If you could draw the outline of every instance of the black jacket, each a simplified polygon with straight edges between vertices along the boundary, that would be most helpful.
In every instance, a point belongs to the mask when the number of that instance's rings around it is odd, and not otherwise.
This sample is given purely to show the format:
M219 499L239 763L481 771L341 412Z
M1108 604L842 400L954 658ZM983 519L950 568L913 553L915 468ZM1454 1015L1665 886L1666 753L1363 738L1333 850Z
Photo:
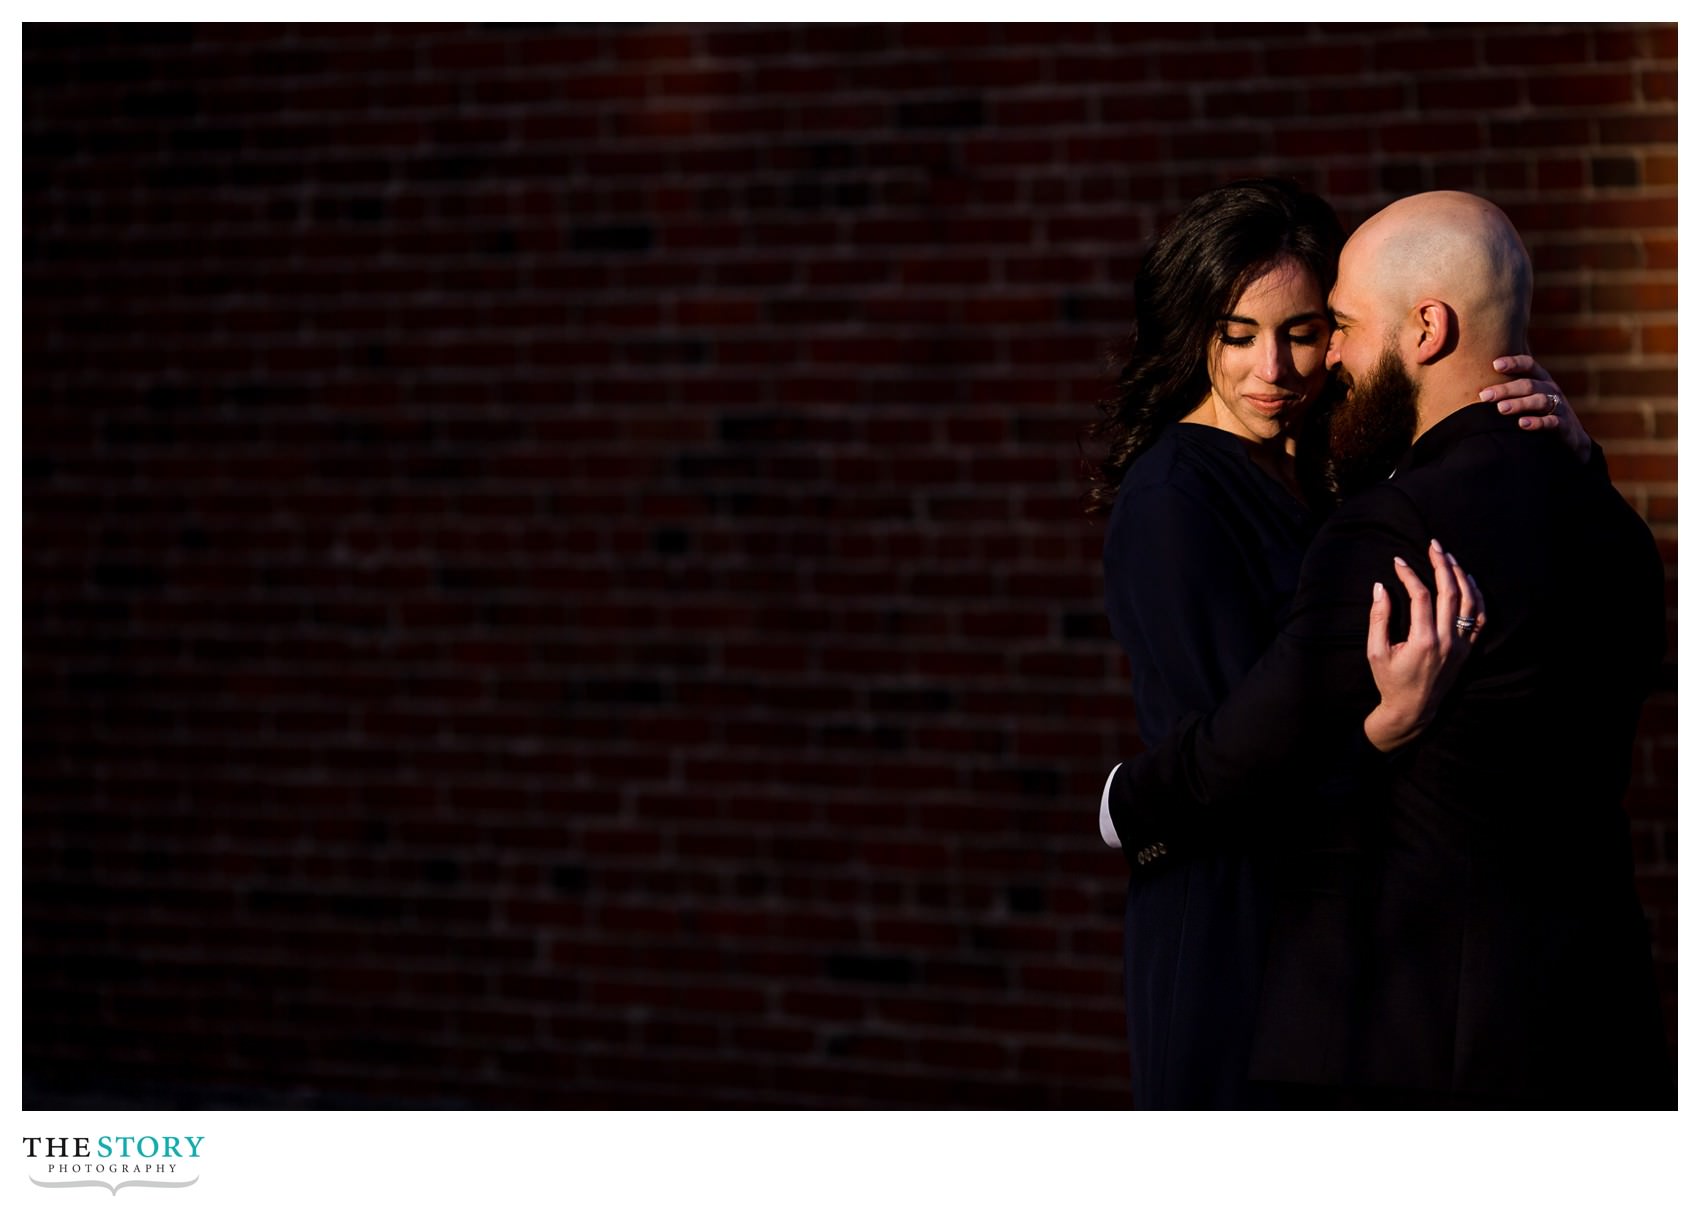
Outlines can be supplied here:
M1644 920L1634 894L1627 824L1621 809L1640 706L1663 666L1665 619L1662 560L1647 528L1596 467L1579 465L1559 443L1532 438L1486 403L1456 411L1420 437L1391 478L1336 509L1307 554L1289 620L1268 652L1216 712L1192 718L1156 748L1123 766L1111 790L1111 814L1130 862L1162 863L1204 844L1224 823L1213 809L1326 767L1356 763L1365 780L1355 811L1329 819L1296 819L1287 920L1272 941L1253 1072L1273 1079L1431 1092L1502 1105L1663 1105L1666 1072ZM1371 758L1360 725L1378 698L1364 653L1372 583L1389 586L1395 638L1408 626L1407 600L1391 562L1399 554L1428 579L1428 539L1438 537L1482 586L1489 621L1458 687L1421 738L1389 759Z

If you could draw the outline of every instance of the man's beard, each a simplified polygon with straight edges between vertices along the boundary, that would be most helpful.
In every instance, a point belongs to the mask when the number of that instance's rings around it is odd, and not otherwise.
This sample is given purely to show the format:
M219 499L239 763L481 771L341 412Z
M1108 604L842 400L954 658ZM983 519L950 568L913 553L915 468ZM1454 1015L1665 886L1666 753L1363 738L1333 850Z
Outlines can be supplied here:
M1406 371L1395 350L1389 346L1367 375L1346 385L1333 385L1306 416L1301 443L1301 464L1309 462L1308 478L1338 501L1388 477L1414 439L1418 423L1418 384Z

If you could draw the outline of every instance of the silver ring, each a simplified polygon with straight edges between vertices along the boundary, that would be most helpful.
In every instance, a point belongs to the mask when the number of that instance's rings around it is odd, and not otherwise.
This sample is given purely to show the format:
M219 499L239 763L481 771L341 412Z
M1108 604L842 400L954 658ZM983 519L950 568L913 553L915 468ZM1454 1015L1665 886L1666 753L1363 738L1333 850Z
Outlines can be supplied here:
M1553 393L1545 393L1549 404L1549 411L1550 415L1557 415L1560 410L1562 402L1560 397Z
M1464 617L1460 616L1455 619L1455 626L1458 634L1462 636L1470 634L1476 627L1476 621L1472 618Z

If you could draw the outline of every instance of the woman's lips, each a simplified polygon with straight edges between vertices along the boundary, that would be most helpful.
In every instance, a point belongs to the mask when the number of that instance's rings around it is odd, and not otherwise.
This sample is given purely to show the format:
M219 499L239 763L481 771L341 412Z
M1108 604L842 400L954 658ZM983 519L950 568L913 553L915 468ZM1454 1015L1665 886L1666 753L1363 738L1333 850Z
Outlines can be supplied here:
M1297 397L1284 395L1280 396L1247 394L1242 397L1255 408L1260 411L1270 415L1276 415L1286 410L1296 401Z

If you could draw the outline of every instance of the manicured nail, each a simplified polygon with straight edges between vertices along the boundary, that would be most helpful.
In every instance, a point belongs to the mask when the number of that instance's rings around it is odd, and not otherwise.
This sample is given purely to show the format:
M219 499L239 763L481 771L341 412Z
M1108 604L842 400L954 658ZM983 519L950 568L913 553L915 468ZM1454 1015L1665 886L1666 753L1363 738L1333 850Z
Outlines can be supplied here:
M1401 557L1395 556L1394 559L1395 564L1401 567L1410 567Z
M1509 414L1513 405L1508 401L1501 401L1498 406L1498 411L1502 414Z
M1378 603L1384 599L1386 591L1382 583L1376 582L1373 586L1373 600Z
M1434 552L1441 552L1443 550L1437 539L1431 538L1430 547Z
M1492 389L1484 389L1479 394L1479 401L1485 402L1493 399L1495 394Z
M1500 358L1495 360L1492 364L1495 370L1502 371L1507 370L1510 364L1509 359Z

